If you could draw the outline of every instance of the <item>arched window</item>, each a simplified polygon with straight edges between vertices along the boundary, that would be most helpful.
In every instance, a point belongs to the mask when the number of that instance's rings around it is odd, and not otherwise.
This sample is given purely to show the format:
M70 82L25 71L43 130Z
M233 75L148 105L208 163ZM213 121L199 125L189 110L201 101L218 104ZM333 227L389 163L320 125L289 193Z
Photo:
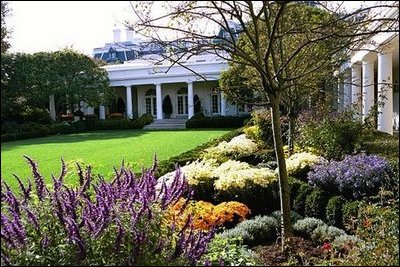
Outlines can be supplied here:
M156 100L156 93L155 89L150 89L146 91L145 96L145 110L147 114L151 114L154 116L156 116L157 112L156 107L157 109Z
M184 88L180 88L177 92L178 113L180 115L184 115L188 114L188 97L187 92L188 90L185 86Z

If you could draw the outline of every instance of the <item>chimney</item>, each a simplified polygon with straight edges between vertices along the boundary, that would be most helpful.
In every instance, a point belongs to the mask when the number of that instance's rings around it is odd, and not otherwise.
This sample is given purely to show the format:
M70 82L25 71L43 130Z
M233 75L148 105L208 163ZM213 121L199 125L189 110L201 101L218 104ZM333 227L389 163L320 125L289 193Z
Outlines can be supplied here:
M116 42L114 43L121 42L121 30L118 28L114 28L113 30L114 36L114 40L112 41Z
M133 31L128 28L126 28L126 41L132 41L133 43L134 37L134 31Z

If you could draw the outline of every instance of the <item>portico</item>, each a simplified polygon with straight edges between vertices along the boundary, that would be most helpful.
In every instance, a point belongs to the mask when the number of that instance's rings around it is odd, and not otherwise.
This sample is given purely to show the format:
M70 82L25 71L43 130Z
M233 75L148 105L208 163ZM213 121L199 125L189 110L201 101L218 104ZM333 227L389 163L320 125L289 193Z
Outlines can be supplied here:
M342 74L338 81L338 98L337 105L340 110L345 110L351 108L359 115L356 119L360 119L364 122L371 113L375 104L377 108L377 129L386 133L393 134L393 130L399 130L399 36L392 33L391 35L387 34L374 37L374 43L376 46L368 49L362 50L354 54L349 63L342 68Z
M124 102L126 107L126 116L131 118L135 115L139 116L146 113L151 114L158 120L162 120L166 117L163 113L162 106L164 99L169 95L173 108L169 118L188 119L200 110L195 110L195 106L198 105L206 116L221 115L237 115L237 108L227 103L218 88L218 79L220 74L227 66L227 62L211 55L193 57L190 62L183 62L187 68L177 65L160 64L159 62L147 60L137 60L117 65L111 65L103 67L109 72L110 86L116 88L117 99L121 98ZM105 118L107 113L114 112L108 108L101 108L99 111L104 113L99 116Z

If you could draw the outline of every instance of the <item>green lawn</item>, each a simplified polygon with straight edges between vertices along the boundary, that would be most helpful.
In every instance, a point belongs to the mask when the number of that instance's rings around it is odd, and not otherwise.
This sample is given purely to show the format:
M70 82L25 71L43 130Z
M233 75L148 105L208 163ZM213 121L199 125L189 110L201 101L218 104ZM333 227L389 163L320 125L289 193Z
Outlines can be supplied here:
M45 176L46 181L50 181L51 173L58 176L61 164L60 160L62 156L67 163L71 172L67 177L67 183L75 183L76 175L76 170L74 162L79 161L92 166L94 172L110 178L113 172L113 166L120 166L122 159L134 167L134 171L140 171L142 166L146 167L151 166L155 153L159 160L164 160L193 148L211 139L222 135L230 131L229 129L205 130L148 131L140 130L106 131L90 132L66 135L60 135L48 137L7 142L1 143L1 177L14 188L18 185L11 173L15 173L22 178L31 177L30 169L22 155L27 155L38 162L40 172Z

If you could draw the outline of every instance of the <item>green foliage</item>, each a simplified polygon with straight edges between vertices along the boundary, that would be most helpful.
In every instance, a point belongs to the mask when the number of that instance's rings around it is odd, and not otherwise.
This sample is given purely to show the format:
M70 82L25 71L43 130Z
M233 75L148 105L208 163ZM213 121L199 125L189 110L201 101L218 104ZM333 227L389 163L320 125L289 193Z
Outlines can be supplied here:
M383 206L380 204L365 204L360 208L356 223L357 228L356 235L364 241L350 252L348 256L341 261L340 264L346 266L399 266L399 211L398 200L394 200L389 206Z
M333 226L329 226L325 224L324 225L320 225L312 231L311 238L311 239L321 241L319 242L324 242L328 241L330 242L334 240L337 237L344 235L346 235L345 231Z
M344 227L342 222L343 216L342 212L343 210L343 206L345 202L345 199L341 196L334 196L330 198L326 207L326 219L329 225L330 225L336 226L340 228Z
M305 204L305 216L310 217L321 218L321 219L325 217L325 208L327 200L326 195L322 190L316 188L306 197Z
M322 220L310 217L308 217L297 221L293 226L293 228L294 232L301 236L309 238L312 234L315 229L320 226L326 225Z
M294 211L291 211L291 218L292 224L296 223L299 220L303 218L301 215ZM281 212L282 211L278 210L271 213L271 216L277 220L279 222L281 219Z
M351 201L353 202L348 202L343 204L342 209L342 222L346 230L353 232L355 229L355 222L358 215L358 211L360 207L361 202L359 201Z
M318 150L320 154L329 159L341 159L346 154L352 154L359 144L362 131L362 126L360 121L353 119L352 113L335 113L328 110L330 109L325 109L322 111L312 111L304 112L299 120L299 145L306 147L312 147Z
M225 116L207 117L203 117L201 115L197 116L194 116L190 119L186 121L186 128L234 128L241 127L244 125L244 121L249 118L247 117L249 116Z
M277 180L271 181L268 185L264 187L256 184L249 184L242 188L231 188L225 191L218 191L215 197L215 201L219 202L232 200L240 202L244 204L249 207L253 215L262 214L267 214L279 209L280 204L279 199L279 185Z
M10 13L10 9L7 1L1 1L1 52L2 54L6 52L10 47L10 44L8 40L10 33L10 29L8 28L7 27L5 19Z
M278 232L279 223L277 219L273 217L269 216L256 216L254 218L240 222L236 227L225 231L220 235L223 237L229 239L241 237L243 239L243 243L247 245L252 246L269 243L275 238Z
M173 109L170 96L168 94L164 99L162 105L162 109L164 113L170 115L173 111Z
M307 196L311 193L312 189L313 190L311 186L303 182L301 182L301 185L296 196L293 199L293 210L300 214L305 214L305 204Z
M52 124L44 125L32 122L14 126L12 127L2 127L1 141L11 141L39 137L44 137L50 134L68 134L96 130L107 130L140 129L153 121L153 116L146 114L138 118L131 120L125 119L115 120L111 119L101 120L83 120L71 122L54 123Z
M258 261L254 253L244 245L241 245L242 242L240 237L232 238L226 238L218 234L211 242L206 253L202 257L199 262L200 263L208 264L212 266L219 266L222 264L225 266L259 266Z
M52 122L49 112L47 110L43 109L28 107L27 109L20 114L22 118L23 122L33 122L41 124L51 124Z
M32 122L30 123L26 123L12 127L7 129L4 134L1 135L1 141L12 141L16 140L33 138L40 137L44 137L50 134L52 132L51 131L47 126Z
M269 146L273 146L273 136L271 118L271 111L268 109L263 109L259 110L253 111L252 115L252 119L254 123L258 130L255 132L257 140Z
M33 54L13 54L2 57L2 96L7 96L7 102L2 98L2 115L3 119L13 120L18 115L29 107L43 109L48 105L50 95L55 95L56 113L64 112L68 108L73 110L73 107L82 101L86 102L90 106L95 106L107 104L112 97L113 93L108 84L108 76L106 70L99 67L97 63L89 57L69 49L53 52L40 52Z

